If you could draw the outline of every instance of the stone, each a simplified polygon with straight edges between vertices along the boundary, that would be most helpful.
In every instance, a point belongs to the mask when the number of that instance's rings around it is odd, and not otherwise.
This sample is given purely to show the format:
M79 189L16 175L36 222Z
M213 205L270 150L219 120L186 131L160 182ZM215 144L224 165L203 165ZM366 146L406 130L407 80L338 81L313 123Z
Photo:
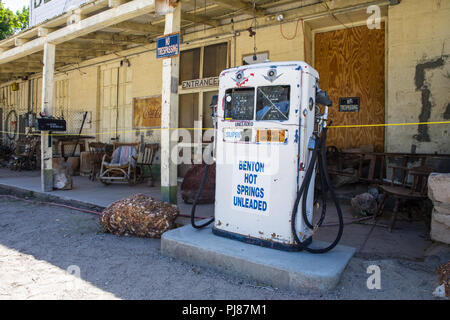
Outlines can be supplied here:
M446 204L450 204L450 173L431 173L428 179L428 195L430 199L434 202L438 202Z
M375 199L378 199L379 195L380 195L378 189L373 187L368 189L368 193L372 195Z
M137 194L132 196L122 199L113 203L101 213L99 221L105 231L117 235L135 235L140 237L159 238L166 231L174 227L175 219L179 214L179 210L177 206L169 203L158 200L143 194Z
M200 187L206 166L205 163L201 165L193 165L187 172L185 176L181 185L181 195L184 201L190 204L194 202L197 193ZM203 204L214 203L215 199L215 184L216 168L214 163L209 167L208 171L204 186L197 202L199 204Z
M437 202L435 202L434 205L434 209L437 213L446 215L450 215L450 204L444 204Z
M437 296L445 296L448 297L450 296L450 261L448 261L448 262L440 266L436 269L436 271L439 275L439 281L443 286L444 290L437 288L436 293L438 293ZM442 291L444 294L442 295Z
M435 241L438 241L443 243L450 244L450 215L446 215L437 213L435 210L433 210L431 222L431 239Z
M357 213L365 216L370 215L374 215L377 211L378 205L376 199L372 194L368 193L363 193L352 198L351 203L352 207L355 211Z
M66 162L61 158L57 161L52 161L56 165L53 170L53 188L59 190L71 190L73 187L73 181L71 176L69 173L69 169Z

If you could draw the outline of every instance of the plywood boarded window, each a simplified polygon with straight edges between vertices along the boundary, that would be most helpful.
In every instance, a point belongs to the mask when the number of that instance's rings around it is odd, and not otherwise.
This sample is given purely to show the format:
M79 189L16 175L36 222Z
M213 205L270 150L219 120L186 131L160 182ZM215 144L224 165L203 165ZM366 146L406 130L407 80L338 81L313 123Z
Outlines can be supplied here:
M201 52L200 48L182 51L180 57L180 73L179 78L180 84L186 80L198 79L200 76L200 56Z
M335 126L346 125L356 125L381 124L385 122L385 27L383 22L380 29L368 29L366 25L362 26L315 34L315 67L320 75L320 87L329 92L330 98L333 102L333 107L329 109L329 117ZM372 145L375 151L380 152L384 151L384 127L359 127L357 128L330 128L327 138L327 144L335 146L341 149L357 148L364 145ZM359 112L339 112L339 98L357 97L361 99Z
M133 128L144 128L161 127L161 105L162 103L161 96L155 96L157 97L137 98L133 98Z

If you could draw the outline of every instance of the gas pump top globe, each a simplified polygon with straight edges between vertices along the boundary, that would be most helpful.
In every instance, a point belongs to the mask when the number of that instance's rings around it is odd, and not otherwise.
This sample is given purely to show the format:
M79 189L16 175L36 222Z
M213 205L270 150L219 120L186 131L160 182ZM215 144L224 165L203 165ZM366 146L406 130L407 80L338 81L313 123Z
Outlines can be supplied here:
M237 67L224 70L220 75L217 111L216 148L216 182L215 223L213 230L215 234L294 251L297 247L291 229L291 212L295 202L298 189L305 176L305 167L308 163L311 151L308 147L308 140L313 134L315 119L315 108L309 109L311 102L315 104L319 76L316 70L303 61L291 61L287 62L271 62ZM310 239L311 232L300 217L296 222L296 228L302 240ZM307 217L312 220L313 195L306 201ZM308 191L312 195L314 188L314 178Z

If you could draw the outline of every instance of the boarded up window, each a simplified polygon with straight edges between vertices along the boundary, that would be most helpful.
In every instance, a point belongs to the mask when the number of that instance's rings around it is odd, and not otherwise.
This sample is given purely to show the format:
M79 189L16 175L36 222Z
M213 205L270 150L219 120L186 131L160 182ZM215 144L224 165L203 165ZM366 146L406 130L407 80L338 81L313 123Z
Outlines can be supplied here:
M227 47L228 47L227 43L221 43L216 45L206 46L204 49L203 77L204 78L215 77L220 75L220 72L227 68Z
M133 128L142 128L161 127L161 96L156 97L142 98L137 98L133 99Z
M179 106L179 128L194 128L194 121L198 120L199 116L198 115L198 111L199 95L196 93L192 94L186 94L180 95Z
M190 50L182 51L180 58L180 74L179 78L180 82L187 80L198 79L200 75L200 48Z

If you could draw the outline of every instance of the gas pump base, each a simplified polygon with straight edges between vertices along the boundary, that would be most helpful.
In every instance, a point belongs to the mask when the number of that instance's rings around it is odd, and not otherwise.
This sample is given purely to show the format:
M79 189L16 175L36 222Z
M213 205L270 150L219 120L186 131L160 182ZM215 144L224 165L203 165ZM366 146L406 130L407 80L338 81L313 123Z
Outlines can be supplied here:
M212 227L212 231L215 235L227 238L240 241L245 243L273 249L288 251L301 251L301 247L296 244L285 244L268 240L261 239L252 237L248 237L235 233L225 231ZM301 244L309 247L312 241L311 237Z
M296 252L290 252L258 246L214 235L210 227L198 230L189 225L183 227L171 230L163 234L161 244L161 251L165 255L197 265L213 269L218 271L279 288L298 291L311 290L322 291L331 290L336 287L345 268L355 252L355 248L339 245L331 251L324 254L316 255L304 251ZM325 246L326 244L314 241L312 246Z

